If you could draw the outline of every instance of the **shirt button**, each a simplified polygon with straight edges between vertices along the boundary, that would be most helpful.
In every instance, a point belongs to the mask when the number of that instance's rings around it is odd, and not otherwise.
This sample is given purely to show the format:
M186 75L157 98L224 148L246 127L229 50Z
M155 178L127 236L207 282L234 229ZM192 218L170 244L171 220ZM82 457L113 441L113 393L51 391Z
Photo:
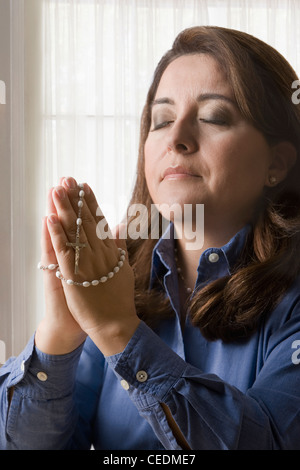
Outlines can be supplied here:
M141 370L137 372L136 377L139 382L145 382L147 380L148 376L148 374L143 370Z
M129 389L129 385L127 381L123 379L120 381L120 383L124 390L128 390Z
M211 253L208 258L211 263L213 263L218 262L219 258L219 255L216 253Z
M37 373L37 377L40 381L44 381L43 382L47 380L48 378L47 374L44 372L39 372Z

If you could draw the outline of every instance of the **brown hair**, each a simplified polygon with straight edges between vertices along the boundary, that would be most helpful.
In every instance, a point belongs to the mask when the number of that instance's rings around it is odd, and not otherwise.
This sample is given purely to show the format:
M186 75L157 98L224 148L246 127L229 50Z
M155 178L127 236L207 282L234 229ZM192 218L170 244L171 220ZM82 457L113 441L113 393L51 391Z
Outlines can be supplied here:
M193 324L198 327L206 338L211 340L220 338L226 341L244 337L252 333L267 314L272 311L283 295L295 280L300 271L300 158L285 180L274 188L266 189L263 200L252 223L252 230L247 239L245 249L232 275L223 277L198 290L189 302L188 309ZM157 66L147 97L141 120L140 143L136 182L130 204L141 203L147 206L149 215L152 201L147 186L144 173L144 145L150 129L151 119L151 104L154 99L162 74L171 62L182 55L200 53L210 54L218 61L232 87L236 101L242 115L260 131L271 145L283 141L289 141L296 149L298 158L300 151L300 107L292 103L291 84L297 79L297 75L289 64L275 49L258 39L245 33L220 27L203 26L186 29L175 39L172 49L165 54ZM149 289L152 251L157 240L151 240L150 235L148 239L128 240L128 247L130 259L136 275L136 304L138 315L149 324L170 314L171 310L166 296L159 293L159 289ZM146 223L150 234L150 216Z

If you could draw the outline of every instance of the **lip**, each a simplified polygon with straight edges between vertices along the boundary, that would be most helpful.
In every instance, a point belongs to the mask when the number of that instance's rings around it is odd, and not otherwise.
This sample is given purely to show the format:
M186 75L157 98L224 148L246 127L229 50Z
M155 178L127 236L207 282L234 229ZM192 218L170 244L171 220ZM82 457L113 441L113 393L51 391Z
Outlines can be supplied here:
M163 172L162 179L166 179L170 180L171 179L178 179L192 177L198 177L198 175L197 175L190 170L181 166L176 166L174 167L170 167L168 168Z

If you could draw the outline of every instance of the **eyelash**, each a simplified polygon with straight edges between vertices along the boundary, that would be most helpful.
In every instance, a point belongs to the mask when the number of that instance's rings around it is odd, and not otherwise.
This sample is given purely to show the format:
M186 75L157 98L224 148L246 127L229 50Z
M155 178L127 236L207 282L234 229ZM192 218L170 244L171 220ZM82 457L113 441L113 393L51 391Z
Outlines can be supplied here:
M212 124L220 126L224 126L228 123L224 120L218 119L204 119L202 118L198 121L208 124ZM163 122L158 124L151 130L152 132L158 130L162 129L162 128L166 127L170 124L174 122L175 121L165 121Z

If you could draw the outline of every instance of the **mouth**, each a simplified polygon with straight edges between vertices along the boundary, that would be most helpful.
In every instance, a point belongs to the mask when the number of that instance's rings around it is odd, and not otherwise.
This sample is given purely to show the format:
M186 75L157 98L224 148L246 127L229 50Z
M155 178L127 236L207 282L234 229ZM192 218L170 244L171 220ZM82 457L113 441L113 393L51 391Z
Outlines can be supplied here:
M194 177L199 177L199 175L195 174L193 171L188 169L181 166L176 166L174 167L170 167L166 169L163 173L162 178L162 180L175 180Z

